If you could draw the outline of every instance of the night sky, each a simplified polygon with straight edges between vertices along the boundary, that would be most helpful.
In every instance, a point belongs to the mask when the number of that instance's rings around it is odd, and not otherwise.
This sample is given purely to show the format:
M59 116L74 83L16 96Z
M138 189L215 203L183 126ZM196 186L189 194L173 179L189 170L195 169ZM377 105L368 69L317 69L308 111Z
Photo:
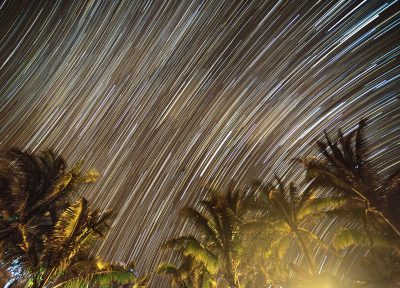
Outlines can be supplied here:
M95 167L101 172L102 178L82 192L96 206L102 209L115 208L119 213L107 239L101 247L101 254L115 261L135 260L140 273L147 272L168 255L159 252L160 246L165 240L191 230L179 213L182 207L195 203L206 196L205 184L224 189L233 179L240 187L255 178L269 180L276 172L287 180L298 179L302 169L292 159L316 152L313 145L325 129L332 134L340 127L347 131L354 128L361 118L368 117L367 137L373 152L370 157L385 176L400 163L400 1L297 1L232 1L110 1L2 0L0 6L0 148L5 149L15 146L36 151L50 147L60 153L72 164L82 158L86 160L86 167Z

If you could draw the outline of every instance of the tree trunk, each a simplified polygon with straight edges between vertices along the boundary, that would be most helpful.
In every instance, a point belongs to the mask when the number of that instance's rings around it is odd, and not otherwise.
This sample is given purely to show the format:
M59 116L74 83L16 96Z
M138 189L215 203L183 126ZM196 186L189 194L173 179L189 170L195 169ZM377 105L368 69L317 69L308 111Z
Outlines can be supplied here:
M398 237L400 237L400 223L397 218L388 211L383 203L383 200L376 197L375 191L367 188L361 184L361 189L352 187L352 191L366 201L367 205L372 212L377 214L382 220L384 222L389 226ZM363 193L359 191L365 192Z
M308 263L311 270L312 275L314 276L317 274L314 263L307 247L302 237L296 228L295 232L296 236L297 237L300 244L302 250L305 255L306 258Z
M231 260L229 256L230 255L225 255L226 267L226 275L225 279L228 284L230 288L239 288L237 285L236 280L234 276L235 274L233 270Z

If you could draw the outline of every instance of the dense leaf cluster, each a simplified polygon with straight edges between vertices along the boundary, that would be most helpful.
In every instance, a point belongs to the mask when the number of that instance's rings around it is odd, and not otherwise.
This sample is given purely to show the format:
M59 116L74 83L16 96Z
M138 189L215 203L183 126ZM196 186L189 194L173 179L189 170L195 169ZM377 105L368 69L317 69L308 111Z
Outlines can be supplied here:
M291 288L336 287L400 287L400 170L383 180L369 161L364 132L366 121L362 120L356 129L345 135L339 130L337 138L333 140L325 133L325 140L317 142L319 153L317 157L306 157L298 160L305 167L306 177L299 186L278 177L269 182L257 181L240 190L234 183L225 193L209 187L209 196L194 207L187 207L184 214L194 225L196 234L177 237L166 242L164 248L172 249L181 259L179 264L161 263L155 273L168 276L173 288L248 288L279 287ZM79 196L79 188L98 179L99 174L94 168L82 173L82 161L69 170L63 158L48 150L36 154L15 149L0 155L0 278L9 279L0 283L12 287L147 287L149 276L138 278L132 264L115 264L91 255L97 241L105 236L110 226L112 211L101 212L91 208L87 200ZM364 255L353 268L346 272L343 268L354 262L353 255Z
M395 172L385 180L381 179L368 159L368 151L364 135L366 120L361 120L357 129L345 135L339 130L337 139L333 141L325 132L325 141L318 141L319 156L299 159L306 172L306 178L300 190L294 183L285 184L283 180L277 177L269 184L258 180L248 189L219 193L210 189L210 200L204 200L195 208L189 208L188 218L195 223L198 235L182 236L167 242L166 247L172 248L182 256L182 265L169 270L163 268L168 264L162 264L159 272L169 275L173 287L228 287L232 288L257 287L400 287L399 269L400 265L400 171ZM328 259L334 259L337 267L344 266L361 248L365 255L358 267L346 275L345 271L323 264ZM191 281L199 275L208 275L205 282ZM316 229L316 222L325 224ZM187 264L189 259L192 266Z
M0 237L1 269L8 275L10 287L112 287L118 284L135 284L139 282L132 270L120 265L113 265L89 254L93 249L95 242L104 236L108 229L111 211L101 212L91 209L86 199L77 196L81 186L97 180L99 174L95 169L90 169L85 173L81 172L83 162L80 162L68 171L64 159L56 155L51 151L46 151L36 154L14 149L3 154L0 160Z

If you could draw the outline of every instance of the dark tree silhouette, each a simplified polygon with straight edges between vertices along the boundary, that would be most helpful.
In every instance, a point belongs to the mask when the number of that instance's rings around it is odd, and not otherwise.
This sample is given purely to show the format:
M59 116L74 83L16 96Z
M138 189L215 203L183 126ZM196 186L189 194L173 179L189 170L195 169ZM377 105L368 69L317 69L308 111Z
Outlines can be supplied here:
M347 199L354 209L362 209L365 223L369 221L382 223L388 227L398 239L400 235L400 194L400 170L388 177L387 181L382 181L375 168L368 160L369 153L365 139L364 132L366 125L366 120L361 120L358 125L357 129L345 135L339 129L338 137L334 142L325 132L325 141L317 141L321 157L306 157L301 160L306 169L308 178L314 179L313 186L320 188L333 188L334 191Z

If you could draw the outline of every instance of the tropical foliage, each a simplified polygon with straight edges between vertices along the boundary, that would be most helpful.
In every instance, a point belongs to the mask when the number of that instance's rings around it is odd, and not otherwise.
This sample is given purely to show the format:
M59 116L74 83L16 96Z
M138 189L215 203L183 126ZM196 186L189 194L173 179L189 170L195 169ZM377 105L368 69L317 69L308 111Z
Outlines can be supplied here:
M293 183L285 184L283 180L277 177L271 182L256 181L253 190L241 194L239 204L240 210L234 209L227 210L220 207L231 207L232 191L219 195L218 200L202 201L198 209L190 208L189 218L193 220L199 234L184 236L168 241L167 245L191 261L182 263L183 271L191 271L190 264L194 267L199 264L213 277L219 287L400 287L398 272L400 253L399 221L400 193L400 175L397 171L385 180L381 179L368 159L369 154L364 135L366 120L361 120L356 130L345 135L339 130L338 137L334 142L325 132L325 141L316 142L321 156L304 158L300 160L306 169L306 178L300 189ZM337 270L322 269L324 261L334 261L338 267L348 262L354 253L365 254L352 276L348 275L343 278L343 270L336 276ZM182 279L181 269L172 269L173 280ZM328 228L315 229L317 224L328 223ZM339 255L342 249L347 249L346 257ZM175 287L202 287L192 285L174 286ZM375 273L367 272L374 267L377 267ZM301 254L304 259L292 256ZM222 238L230 241L221 242ZM341 227L334 230L330 227ZM378 259L372 255L379 255Z
M400 248L400 170L395 171L385 180L377 173L378 169L370 162L368 157L370 153L365 137L366 120L361 120L355 130L345 135L339 129L337 138L334 142L325 132L325 141L318 141L317 143L321 157L303 157L302 162L306 169L308 179L313 179L312 186L316 188L330 188L332 193L346 199L347 205L336 216L346 217L351 224L337 230L332 242L333 246L338 249L345 249L351 247L367 247L369 251L363 260L365 268L359 280L355 281L357 286L370 287L400 287L400 282L395 272L399 264ZM380 255L379 259L370 255Z
M275 288L400 287L400 170L395 170L385 179L369 159L370 154L365 138L366 121L362 119L356 129L345 134L340 130L334 140L325 132L325 140L317 142L318 156L300 158L307 176L295 183L276 177L270 181L258 181L240 190L236 184L229 186L226 192L208 189L208 195L198 204L184 209L184 215L191 224L192 232L166 241L163 248L173 252L171 259L179 259L177 264L165 262L158 266L156 273L163 276L172 288ZM86 199L78 196L80 187L97 180L99 174L94 168L82 173L82 161L69 170L64 160L49 150L35 154L15 149L2 154L0 158L0 276L9 280L0 283L14 287L110 287L115 288L148 287L150 276L138 277L133 264L112 263L93 255L95 244L104 237L109 229L113 213L109 211L101 212L91 207Z
M190 256L183 256L182 262L178 267L174 265L167 263L163 263L158 266L157 273L166 275L170 277L171 285L174 288L214 288L216 284L212 276L205 266L201 261L197 261L194 257Z
M325 141L318 141L317 143L322 157L306 157L302 161L306 169L308 178L314 179L313 186L321 188L326 187L333 188L333 192L345 197L352 205L353 210L361 208L366 230L368 223L387 226L385 230L390 231L397 237L400 237L400 190L400 170L389 176L387 180L383 181L376 171L378 170L368 161L368 151L364 134L364 130L366 126L366 120L361 120L356 130L344 135L339 129L337 140L333 142L325 132Z
M96 181L99 175L96 170L90 169L85 173L80 172L83 162L79 162L71 170L67 170L65 161L50 151L45 151L35 154L14 149L4 154L0 161L0 236L1 265L3 269L13 271L15 276L13 282L24 283L25 287L47 287L55 285L60 277L64 277L71 268L82 263L88 256L97 240L103 237L108 230L111 211L101 213L90 208L86 199L77 196L79 189L82 185ZM97 269L103 276L101 281L117 281L122 278L132 281L134 275L129 271L120 270L118 275L110 270ZM89 281L94 278L89 274Z
M89 257L83 259L73 264L67 269L63 271L62 275L58 278L53 287L60 287L64 288L71 287L122 287L141 288L147 287L148 280L148 276L140 277L136 277L133 263L127 265L110 263L97 256L93 258Z
M245 195L240 191L229 190L226 194L223 195L211 190L212 195L210 199L201 201L200 209L190 207L186 209L186 213L200 233L199 237L192 236L184 236L173 239L167 242L166 246L172 248L186 256L191 257L193 262L204 267L205 272L220 278L230 287L240 287L239 276L239 272L240 260L243 249L244 239L244 235L241 230L245 222L247 210L245 209L246 199Z
M275 274L275 277L271 277L270 281L285 283L286 273L281 273L287 270L282 267L294 267L295 263L288 263L291 265L285 265L284 260L290 248L293 249L293 245L298 247L306 259L307 271L310 275L315 276L318 274L316 264L313 259L313 247L319 247L329 252L336 252L316 234L308 228L312 216L319 216L322 212L332 211L341 207L346 203L345 199L338 197L334 197L316 198L313 190L310 185L301 191L291 182L286 188L281 179L276 178L276 185L259 183L258 188L258 194L256 200L262 208L263 216L261 220L257 220L251 225L257 225L263 228L257 236L258 238L260 233L264 233L268 244L263 254L271 262L275 263L275 267L271 267L270 272Z

